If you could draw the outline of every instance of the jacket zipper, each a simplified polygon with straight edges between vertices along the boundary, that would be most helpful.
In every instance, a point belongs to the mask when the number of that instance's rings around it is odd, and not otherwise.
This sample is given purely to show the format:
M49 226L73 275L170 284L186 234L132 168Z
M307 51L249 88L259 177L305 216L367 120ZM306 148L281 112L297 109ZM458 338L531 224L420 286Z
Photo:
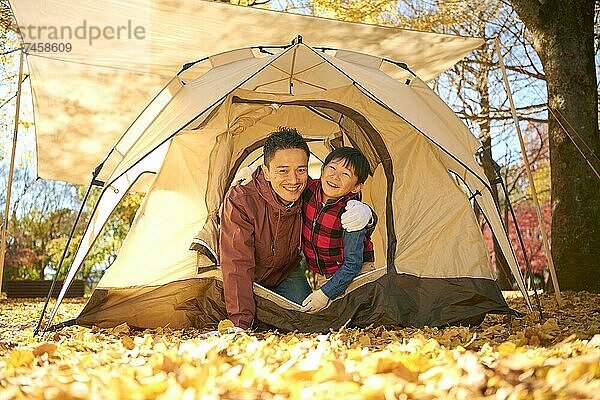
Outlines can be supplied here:
M325 206L323 206L321 210L317 212L317 214L314 220L313 221L311 232L311 245L313 249L313 251L315 255L316 264L320 275L324 275L324 272L320 265L318 253L317 249L315 245L314 236L315 232L314 231L316 226L317 220Z

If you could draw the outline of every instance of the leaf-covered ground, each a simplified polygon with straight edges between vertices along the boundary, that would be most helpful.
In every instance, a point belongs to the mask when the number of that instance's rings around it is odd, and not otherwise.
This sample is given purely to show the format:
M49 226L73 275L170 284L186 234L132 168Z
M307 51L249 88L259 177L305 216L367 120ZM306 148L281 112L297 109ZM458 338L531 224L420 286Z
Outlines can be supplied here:
M517 320L501 316L488 316L482 326L476 328L452 327L441 329L408 329L388 330L378 327L361 330L343 329L325 335L287 334L272 332L239 333L210 336L196 330L174 331L166 329L132 331L126 326L105 330L71 327L41 339L31 335L43 303L38 300L0 300L0 399L42 398L47 399L332 399L340 400L353 399L600 399L600 294L564 293L564 307L558 307L553 297L544 294L541 299L547 317L541 324L536 313ZM57 320L76 316L84 304L83 300L65 301ZM508 300L514 308L524 312L523 299Z

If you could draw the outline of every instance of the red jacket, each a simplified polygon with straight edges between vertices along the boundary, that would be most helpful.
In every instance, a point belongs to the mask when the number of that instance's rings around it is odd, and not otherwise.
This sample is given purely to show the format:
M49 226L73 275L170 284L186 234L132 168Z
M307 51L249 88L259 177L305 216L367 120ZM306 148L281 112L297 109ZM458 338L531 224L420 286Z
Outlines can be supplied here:
M247 328L251 325L255 315L255 303L253 295L253 281L270 288L282 282L298 265L300 258L301 212L301 198L288 208L277 201L277 196L265 179L261 168L257 168L249 185L237 185L230 189L225 197L221 214L220 241L220 262L223 275L225 301L228 317L236 326Z

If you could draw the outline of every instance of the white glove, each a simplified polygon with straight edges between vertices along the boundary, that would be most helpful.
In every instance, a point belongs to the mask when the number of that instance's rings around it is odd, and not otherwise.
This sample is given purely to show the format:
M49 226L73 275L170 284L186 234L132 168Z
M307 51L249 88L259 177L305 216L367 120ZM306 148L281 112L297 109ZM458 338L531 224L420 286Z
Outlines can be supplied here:
M321 289L313 292L302 302L303 307L299 310L303 312L313 313L317 312L325 308L329 302L329 298L325 295Z
M341 216L342 227L349 232L358 231L366 227L372 219L372 212L369 206L357 200L349 200L345 208L346 210Z
M219 332L219 330L213 330L200 335L200 338L206 338L212 336L220 336L224 334L224 333ZM242 328L235 326L231 327L228 327L226 333L229 334L234 334L246 331Z
M237 184L246 185L250 182L252 181L252 175L260 165L257 164L253 166L248 166L240 169L237 173L232 183L232 187L233 186Z

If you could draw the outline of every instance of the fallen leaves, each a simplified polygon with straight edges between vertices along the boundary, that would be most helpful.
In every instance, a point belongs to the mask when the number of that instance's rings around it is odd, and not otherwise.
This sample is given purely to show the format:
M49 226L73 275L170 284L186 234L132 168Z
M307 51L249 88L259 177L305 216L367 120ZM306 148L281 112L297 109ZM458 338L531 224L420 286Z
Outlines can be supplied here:
M7 362L7 365L16 368L24 366L31 366L35 358L34 354L30 350L25 350L15 349L10 352Z
M226 319L219 322L218 327L217 329L219 333L224 334L228 333L228 328L234 328L234 324L228 319Z
M325 335L269 332L243 332L227 334L233 324L223 320L218 330L222 334L210 336L196 330L175 331L168 328L140 331L133 330L125 324L109 329L88 328L72 326L44 338L32 335L41 304L34 301L1 301L3 311L0 317L0 398L5 399L114 399L171 399L175 398L238 399L414 399L493 399L600 398L600 296L586 293L564 293L566 307L558 308L549 294L542 297L546 319L540 322L536 313L530 313L520 320L501 316L489 316L481 327L409 328L391 330L380 327L361 329L342 329ZM83 304L79 302L69 302L62 307L60 318L67 319L77 315ZM511 304L524 313L522 302L517 299Z
M56 351L58 347L56 344L50 343L44 343L37 347L33 350L33 354L34 356L39 357L45 354L47 354L48 357L52 357Z

